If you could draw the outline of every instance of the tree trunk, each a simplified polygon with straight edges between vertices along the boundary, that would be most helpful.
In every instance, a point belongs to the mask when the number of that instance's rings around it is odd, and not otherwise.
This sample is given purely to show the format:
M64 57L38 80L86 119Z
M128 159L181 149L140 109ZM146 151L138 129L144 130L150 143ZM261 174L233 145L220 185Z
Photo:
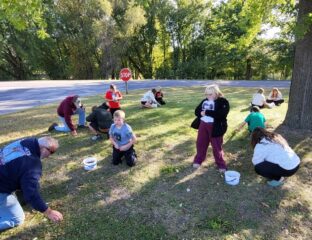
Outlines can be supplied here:
M296 43L294 65L293 69L292 80L290 89L289 104L288 109L284 123L291 128L296 128L312 130L312 109L311 105L312 101L312 36L312 24L310 24L307 31L302 38L298 39ZM312 13L312 0L300 0L299 5L298 24L307 24L305 20L308 16L309 13Z
M247 58L246 64L246 68L245 79L247 80L251 80L252 76L252 62L250 58Z

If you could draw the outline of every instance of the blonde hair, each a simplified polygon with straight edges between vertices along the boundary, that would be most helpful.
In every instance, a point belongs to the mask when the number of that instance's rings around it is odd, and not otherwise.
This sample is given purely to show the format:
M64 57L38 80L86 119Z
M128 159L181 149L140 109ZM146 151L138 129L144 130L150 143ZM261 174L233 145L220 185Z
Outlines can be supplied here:
M277 96L281 95L281 93L278 88L276 88L274 87L271 92L271 96L274 97L279 97ZM274 91L276 91L276 95L275 96Z
M125 119L125 112L121 110L118 110L114 112L113 116L114 118L117 117L115 118L119 117L123 119Z
M263 88L259 88L257 92L258 93L262 94L263 92L264 94L264 89Z
M205 90L205 95L213 93L216 94L217 97L222 97L223 95L223 94L219 88L218 85L214 84L210 85L208 85Z
M54 152L58 149L59 145L58 140L56 140L56 139L49 136L44 136L46 137L42 137L38 139L39 146L47 148L52 152Z

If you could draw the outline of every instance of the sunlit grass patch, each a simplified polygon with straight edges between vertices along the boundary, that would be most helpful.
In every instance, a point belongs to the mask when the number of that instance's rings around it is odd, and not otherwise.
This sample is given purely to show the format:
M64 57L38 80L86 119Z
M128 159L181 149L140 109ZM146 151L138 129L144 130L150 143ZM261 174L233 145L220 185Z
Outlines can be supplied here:
M122 102L122 107L126 113L126 120L132 127L139 139L135 147L138 157L138 164L133 168L127 167L125 163L116 167L111 164L112 147L108 140L94 142L90 140L91 135L88 129L80 130L77 138L65 133L51 133L60 142L60 149L50 158L43 161L44 172L41 181L41 193L50 206L62 212L65 218L63 222L55 225L40 214L32 211L29 207L24 208L26 212L26 221L23 226L2 233L0 239L171 239L311 239L311 180L311 151L312 141L308 133L290 131L280 126L285 116L287 108L287 101L279 107L261 110L271 126L284 136L302 159L301 167L297 174L286 181L285 185L278 189L272 189L266 185L264 180L255 174L251 162L252 151L250 145L247 129L235 134L234 130L248 115L252 93L257 89L229 88L222 89L231 106L228 122L229 127L224 139L225 158L230 168L238 171L242 174L240 184L234 187L226 185L223 178L216 169L210 147L206 160L201 168L195 171L191 165L196 150L195 146L197 131L189 127L194 117L194 109L203 98L204 88L200 87L191 88L163 88L167 104L159 109L140 109L140 99L145 90L131 91ZM56 110L58 104L54 103L13 114L0 116L0 142L1 146L17 138L48 135L47 128L53 122L57 121ZM90 156L95 156L99 162L96 170L88 172L83 169L82 160ZM103 101L103 96L99 95L83 99L89 113L93 105L100 105ZM283 96L287 96L289 92L282 90Z

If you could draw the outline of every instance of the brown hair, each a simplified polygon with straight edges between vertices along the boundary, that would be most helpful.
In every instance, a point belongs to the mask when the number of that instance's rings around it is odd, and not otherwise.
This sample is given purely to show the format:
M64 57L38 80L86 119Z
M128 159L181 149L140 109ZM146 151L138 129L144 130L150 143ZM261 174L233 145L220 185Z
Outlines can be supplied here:
M264 94L264 89L263 88L259 88L257 92L258 93L262 94L263 92Z
M267 130L260 127L258 127L254 129L251 136L251 142L252 148L255 148L256 144L260 143L260 141L264 138L269 141L272 142L276 143L280 145L284 148L289 147L289 146L286 140L279 134L272 132L267 131Z

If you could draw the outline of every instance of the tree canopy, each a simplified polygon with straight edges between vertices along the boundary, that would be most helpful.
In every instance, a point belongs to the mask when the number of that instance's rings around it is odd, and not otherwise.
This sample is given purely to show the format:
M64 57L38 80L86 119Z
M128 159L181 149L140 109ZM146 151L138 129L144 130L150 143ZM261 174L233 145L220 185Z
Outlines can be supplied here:
M265 79L269 78L280 79L290 79L294 55L294 39L296 10L294 2L289 0L233 0L229 1L199 0L131 0L40 0L14 1L3 0L0 4L0 79L32 79L36 78L59 79L73 79L114 78L122 67L129 67L133 70L135 78L200 79ZM262 32L263 23L278 27L282 30L278 37L271 39L264 38Z

